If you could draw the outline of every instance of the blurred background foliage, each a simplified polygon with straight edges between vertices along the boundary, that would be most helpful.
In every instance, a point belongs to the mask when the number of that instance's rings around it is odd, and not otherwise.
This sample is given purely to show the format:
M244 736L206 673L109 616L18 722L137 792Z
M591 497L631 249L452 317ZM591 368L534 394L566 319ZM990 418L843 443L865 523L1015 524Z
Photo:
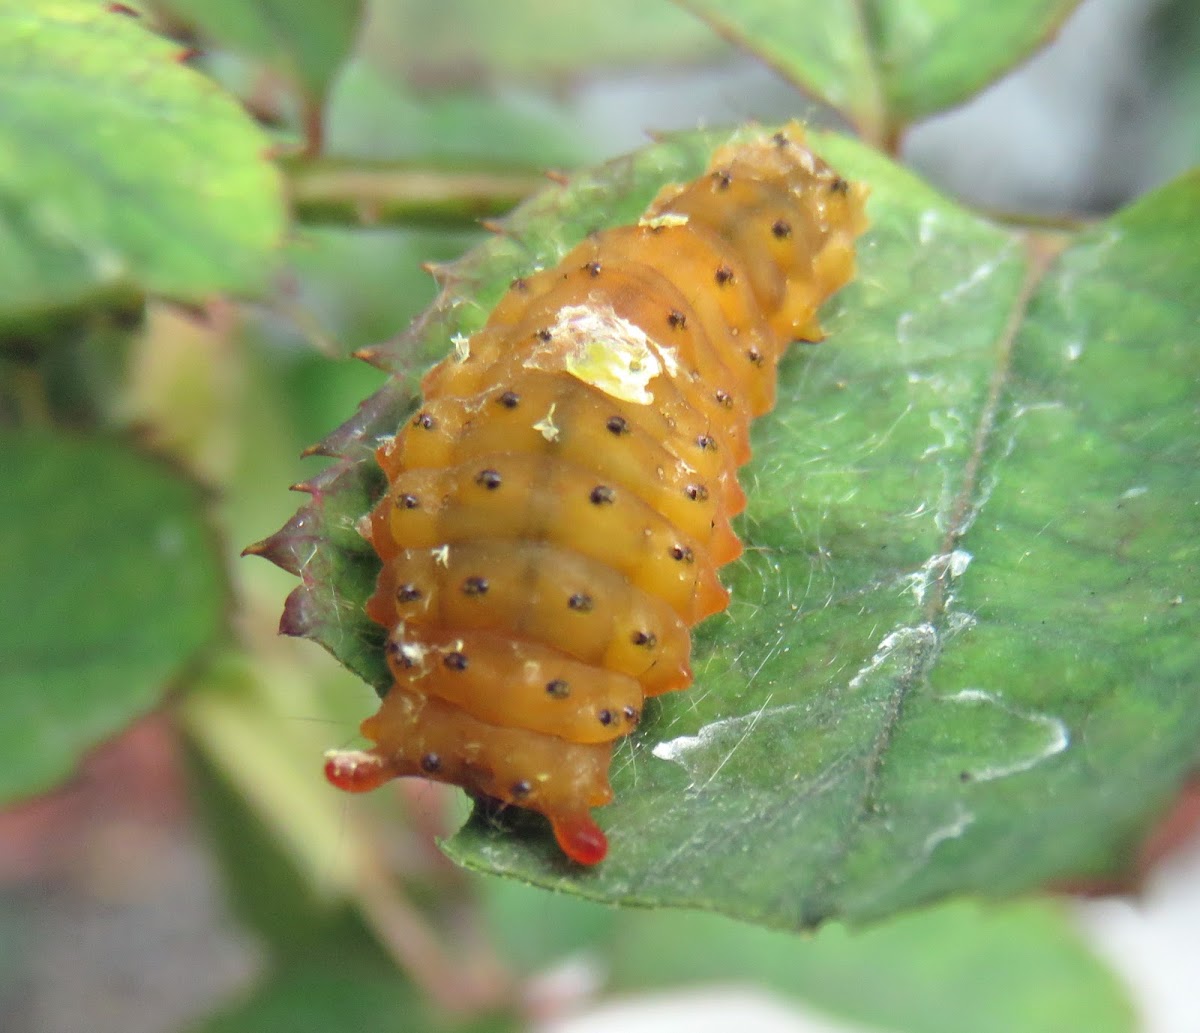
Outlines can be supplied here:
M296 504L281 488L314 472L299 452L346 418L382 378L349 353L396 335L435 295L421 262L450 260L483 237L476 220L503 212L538 186L542 169L579 167L638 144L643 130L794 117L852 130L982 208L1076 215L1109 212L1200 158L1200 14L1190 0L1088 0L1067 28L1085 39L1078 67L1032 62L1018 78L976 94L1047 40L1076 6L1064 0L1021 0L1002 16L971 2L608 2L373 0L148 0L125 5L72 0L0 0L0 415L6 487L0 501L0 743L0 880L0 1008L8 1031L522 1029L606 995L703 983L759 987L843 1021L891 1031L1134 1029L1128 997L1057 903L945 904L853 934L834 925L805 940L698 914L622 911L461 872L435 849L467 813L458 795L420 784L348 803L325 787L317 760L325 747L351 742L372 693L315 647L274 635L292 577L237 553L291 516Z

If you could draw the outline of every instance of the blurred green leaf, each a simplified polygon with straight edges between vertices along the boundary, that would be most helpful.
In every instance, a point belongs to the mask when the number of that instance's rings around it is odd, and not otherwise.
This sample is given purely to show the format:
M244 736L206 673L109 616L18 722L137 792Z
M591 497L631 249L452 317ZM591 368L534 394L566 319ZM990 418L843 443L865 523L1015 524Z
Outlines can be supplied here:
M616 910L561 894L547 894L511 880L489 880L480 885L494 933L505 957L528 972L560 963L571 955L604 972L607 993L626 994L702 985L757 986L859 1026L910 1033L1010 1033L1057 1033L1066 1029L1108 1033L1135 1030L1136 1022L1124 989L1089 949L1067 909L1045 901L991 906L961 901L899 916L857 933L831 924L808 939L762 929L716 916L672 911Z
M1029 902L1016 905L984 907L974 903L955 903L901 916L859 933L830 925L808 940L763 930L714 916L633 910L620 913L618 932L606 951L614 989L625 992L708 982L750 984L765 987L857 1025L905 1033L1059 1033L1066 1030L1087 1030L1091 1033L1131 1033L1139 1027L1126 993L1104 964L1089 951L1066 910L1046 903Z
M518 971L532 973L562 964L566 958L581 955L607 973L616 940L623 933L626 911L610 908L567 894L551 894L513 880L488 879L477 881L481 909L487 917L492 937L505 961Z
M85 752L157 704L188 661L222 629L226 587L219 555L199 490L160 463L141 457L122 444L35 432L4 433L5 487L0 512L0 609L6 616L0 627L0 797L7 801L45 789L68 774Z
M287 250L287 300L278 302L286 319L254 317L249 337L266 345L256 377L256 394L274 396L287 421L299 444L296 451L315 442L382 382L380 371L348 356L358 349L379 344L407 325L436 294L436 284L420 263L451 258L479 234L392 230L360 231L309 228L298 234ZM252 484L261 486L262 469Z
M1080 0L1011 0L1002 4L980 4L962 0L870 0L864 3L831 3L825 0L680 0L681 4L706 20L714 29L767 62L800 87L839 110L871 140L888 141L910 123L964 101L1037 49L1051 36Z
M744 472L751 505L741 524L747 555L725 571L735 602L695 634L696 689L652 703L636 736L620 741L612 771L617 801L597 814L611 838L608 861L586 872L564 863L535 816L510 810L501 822L479 815L447 848L461 863L612 902L701 907L776 926L807 927L836 916L863 922L955 892L1006 894L1057 879L1117 870L1196 761L1200 730L1194 621L1200 443L1195 326L1200 261L1190 243L1200 223L1198 178L1184 180L1081 236L1042 279L1023 237L967 214L861 144L822 134L816 145L839 170L872 184L872 228L860 244L861 275L826 308L829 345L794 355L782 366L778 409L755 428L756 458ZM515 272L550 263L592 227L633 219L663 182L699 173L716 138L687 134L529 201L499 236L444 273L448 292L404 340L379 355L396 376L324 445L339 461L313 481L314 502L259 550L304 580L289 599L283 627L317 640L383 692L389 684L377 629L361 613L379 563L353 528L381 488L370 447L404 418L417 368L446 352L451 333L475 329Z
M407 72L428 84L449 85L474 82L494 74L521 79L573 76L600 66L651 65L659 70L673 62L693 62L722 52L720 41L703 25L664 0L609 0L605 4L561 3L556 0L457 0L452 5L436 0L394 0L374 7L362 49L380 66Z
M200 744L190 743L187 754L192 799L208 831L236 916L263 939L274 960L307 956L324 957L330 936L342 937L356 928L341 899L334 899L312 874L321 861L304 871L287 848L300 839L280 831L296 822L292 815L305 807L309 795L290 794L291 809L281 805L290 798L271 793L269 786L278 779L263 779L261 755L246 765L249 786L232 781L228 763L239 755L219 732L228 725L213 721L211 701L202 700L185 712L185 721ZM216 705L249 719L251 727L262 725L250 674L228 659L205 679L204 692L223 695ZM334 825L332 839L316 836L310 842L310 853L325 850L339 842ZM252 807L266 796L273 796L279 804L266 819ZM319 801L312 809L328 811Z
M165 9L192 29L217 43L261 60L296 81L309 97L319 100L323 97L354 45L365 5L363 0L155 0L156 6Z
M135 333L142 316L141 304L129 309L101 307L63 311L58 319L48 318L22 327L20 331L0 332L0 424L51 424L76 427L101 425L119 409L137 339Z
M415 88L405 85L398 75L388 75L366 61L352 61L334 86L327 107L326 152L362 160L418 163L451 169L524 169L540 173L548 167L571 167L598 156L580 137L577 121L565 107L553 103L542 94L492 90L484 87Z
M223 290L246 294L260 287L283 232L284 216L278 173L264 157L268 142L234 101L199 74L178 63L179 48L144 31L135 19L83 0L0 0L0 92L5 99L0 115L0 324L133 288L190 300Z
M458 256L467 247L478 242L484 235L480 230L399 230L390 228L355 230L307 227L296 232L285 253L287 280L275 307L285 316L296 316L289 343L298 344L297 332L324 344L326 352L342 358L359 349L393 338L436 296L436 282L424 266ZM312 390L297 402L298 413L325 402ZM328 411L306 419L326 430L330 425ZM281 345L288 336L278 326L272 338Z
M1148 160L1146 173L1152 182L1178 174L1200 162L1200 121L1196 117L1200 101L1200 6L1192 0L1161 0L1148 14L1143 71L1157 106L1150 127L1156 145Z
M314 924L321 910L333 915L336 904L361 886L372 863L371 845L347 816L343 800L330 790L313 755L318 755L331 734L343 738L354 725L338 718L355 700L342 678L328 679L320 663L272 664L266 657L229 653L205 670L179 711L181 721L208 769L242 798L235 814L209 810L218 844L242 821L263 827L245 833L248 843L235 845L241 859L254 841L274 842L279 854L263 856L259 874L285 859L289 870L270 877L284 885L304 884L309 896L297 900L296 924ZM244 872L230 880L241 911L259 931L272 940L274 931L285 930L293 918L260 913L280 887L252 901L254 873ZM231 799L210 785L208 803L222 809ZM225 861L235 846L225 846Z
M432 1013L416 988L404 981L386 961L362 945L345 940L326 941L328 960L320 965L287 967L275 973L245 999L192 1028L192 1033L414 1033L512 1033L524 1027L514 1019L501 1015L456 1022Z

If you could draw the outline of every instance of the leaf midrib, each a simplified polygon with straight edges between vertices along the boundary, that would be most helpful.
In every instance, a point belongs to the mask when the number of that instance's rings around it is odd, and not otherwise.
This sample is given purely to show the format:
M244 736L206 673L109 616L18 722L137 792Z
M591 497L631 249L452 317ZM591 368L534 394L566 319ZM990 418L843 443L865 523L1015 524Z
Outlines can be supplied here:
M860 831L871 815L878 813L877 793L888 751L903 715L904 707L914 687L925 682L941 651L941 626L945 615L950 572L944 565L931 582L919 623L934 630L933 645L921 648L896 679L887 699L882 722L864 758L862 784L834 848L813 884L801 923L806 926L819 924L831 907L828 896L839 879L841 864L851 852ZM952 553L974 521L966 518L977 502L976 491L985 456L994 432L1004 390L1008 383L1014 347L1032 298L1059 250L1050 240L1031 233L1025 237L1026 264L1024 276L995 343L995 362L960 484L939 550L940 556Z

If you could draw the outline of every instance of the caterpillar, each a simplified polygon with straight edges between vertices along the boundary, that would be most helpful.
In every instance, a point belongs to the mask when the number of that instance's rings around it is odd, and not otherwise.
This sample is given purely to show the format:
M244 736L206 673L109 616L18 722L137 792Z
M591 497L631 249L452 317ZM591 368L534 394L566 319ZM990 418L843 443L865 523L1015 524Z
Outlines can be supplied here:
M802 125L795 124L717 149L700 179L663 188L637 223L594 232L552 267L515 279L482 326L423 377L421 407L375 453L389 488L360 526L383 565L366 614L388 631L385 652L394 684L361 728L372 748L329 752L325 775L339 789L365 792L395 777L416 776L457 785L471 793L544 814L564 855L584 866L602 861L608 842L590 811L612 800L608 771L614 742L636 729L646 699L691 685L690 628L729 603L717 571L742 553L730 522L747 504L736 471L750 457L750 421L773 407L777 364L790 341L821 339L817 307L854 274L854 238L865 229L865 186L845 180L806 147Z

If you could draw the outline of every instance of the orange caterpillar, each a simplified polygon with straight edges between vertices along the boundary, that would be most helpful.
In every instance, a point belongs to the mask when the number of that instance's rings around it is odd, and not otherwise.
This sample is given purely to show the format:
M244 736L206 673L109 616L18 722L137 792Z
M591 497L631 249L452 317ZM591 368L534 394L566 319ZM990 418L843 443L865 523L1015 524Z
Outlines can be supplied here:
M646 698L690 685L690 627L728 604L717 570L742 552L729 522L746 504L735 471L750 457L749 421L773 407L777 363L790 341L821 338L815 310L853 274L853 240L865 227L865 188L842 179L805 147L802 127L793 123L778 133L722 147L699 180L663 189L638 224L598 231L565 256L559 266L516 280L483 326L424 377L422 408L376 454L390 485L363 528L384 566L366 613L388 630L388 664L396 682L362 730L373 748L329 754L326 777L343 790L364 791L403 775L434 779L545 814L563 851L578 864L596 864L607 854L606 838L589 813L612 798L607 776L614 740L635 730Z

